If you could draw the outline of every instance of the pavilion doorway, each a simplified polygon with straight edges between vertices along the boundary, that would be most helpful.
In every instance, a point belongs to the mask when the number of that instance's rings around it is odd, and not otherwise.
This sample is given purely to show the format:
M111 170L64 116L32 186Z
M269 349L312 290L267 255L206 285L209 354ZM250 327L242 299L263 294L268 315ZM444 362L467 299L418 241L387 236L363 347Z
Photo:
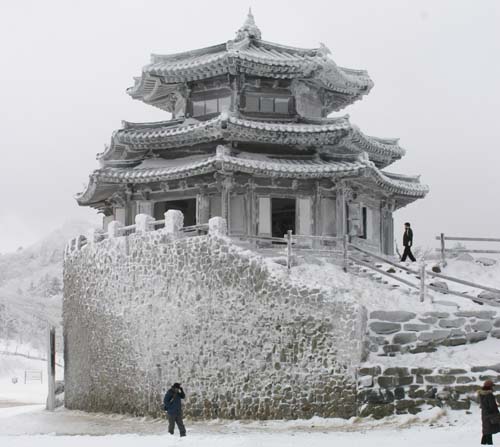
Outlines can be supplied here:
M272 237L277 237L282 238L286 234L288 230L292 230L294 235L296 232L296 200L293 198L271 198L271 219Z
M191 226L196 225L196 198L190 198L188 199L174 200L155 203L154 208L154 216L155 220L164 220L164 213L169 210L178 210L182 212L184 216L184 226Z

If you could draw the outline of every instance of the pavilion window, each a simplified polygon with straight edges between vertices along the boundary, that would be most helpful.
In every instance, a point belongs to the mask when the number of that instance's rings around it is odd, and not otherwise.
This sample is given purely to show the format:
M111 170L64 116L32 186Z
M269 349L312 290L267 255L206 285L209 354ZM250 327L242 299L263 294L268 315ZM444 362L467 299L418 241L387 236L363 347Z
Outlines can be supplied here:
M196 117L201 116L219 113L229 110L231 102L230 96L224 96L226 97L215 98L203 100L192 100L192 116Z
M259 112L259 98L255 96L246 96L246 101L245 110L249 112Z
M266 97L262 97L260 100L260 111L264 113L274 113L274 98Z
M288 97L256 96L258 95L245 95L245 105L244 110L247 112L257 112L269 114L289 114L289 110L290 98Z
M274 111L275 113L284 114L288 114L289 112L289 98L275 98L274 105Z

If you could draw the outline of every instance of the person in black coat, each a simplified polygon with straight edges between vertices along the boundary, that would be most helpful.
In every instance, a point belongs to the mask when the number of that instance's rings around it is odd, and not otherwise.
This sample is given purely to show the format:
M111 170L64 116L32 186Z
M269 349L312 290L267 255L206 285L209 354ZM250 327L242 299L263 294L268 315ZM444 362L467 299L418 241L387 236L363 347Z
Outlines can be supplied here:
M181 437L186 436L186 430L183 421L182 409L182 405L181 400L185 398L185 394L182 388L180 383L174 383L172 387L168 390L164 397L164 409L167 413L169 423L168 428L169 433L173 435L174 433L175 424L177 424Z
M500 432L500 415L497 403L493 391L494 383L490 380L486 380L481 390L478 391L479 402L481 408L482 430L482 434L481 445L493 445L492 435Z
M416 260L411 250L411 248L413 244L413 232L411 228L410 222L406 222L404 225L405 229L403 236L403 241L404 251L401 260L401 262L405 262L407 257L409 257L412 262L415 262Z

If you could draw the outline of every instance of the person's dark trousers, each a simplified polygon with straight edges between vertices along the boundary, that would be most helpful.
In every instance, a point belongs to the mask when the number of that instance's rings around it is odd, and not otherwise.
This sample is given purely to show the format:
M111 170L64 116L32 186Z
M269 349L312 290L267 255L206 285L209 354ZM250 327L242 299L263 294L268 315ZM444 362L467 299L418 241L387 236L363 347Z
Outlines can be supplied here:
M409 246L405 246L403 254L401 260L403 262L405 262L407 257L409 257L412 262L416 262L416 260L414 256L411 251L411 247Z
M182 413L177 414L173 414L173 415L168 413L168 430L170 434L174 434L174 428L176 423L180 433L180 437L186 436L186 430L183 422Z
M481 445L493 445L492 434L485 434L484 436L483 434L481 441Z

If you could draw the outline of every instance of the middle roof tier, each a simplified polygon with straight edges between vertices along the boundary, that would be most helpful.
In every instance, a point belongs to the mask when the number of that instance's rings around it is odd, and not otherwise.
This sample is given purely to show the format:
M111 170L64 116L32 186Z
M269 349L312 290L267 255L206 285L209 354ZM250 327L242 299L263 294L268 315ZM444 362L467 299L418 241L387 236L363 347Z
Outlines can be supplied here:
M294 122L266 121L252 120L223 113L209 120L201 121L192 118L148 123L137 123L123 122L123 128L114 132L110 144L103 153L97 155L103 166L133 166L152 156L170 159L214 151L217 144L227 144L250 151L272 154L276 156L316 156L323 159L350 160L365 152L370 160L379 168L386 167L403 156L406 152L398 143L398 139L379 138L366 135L357 126L350 124L348 116Z

